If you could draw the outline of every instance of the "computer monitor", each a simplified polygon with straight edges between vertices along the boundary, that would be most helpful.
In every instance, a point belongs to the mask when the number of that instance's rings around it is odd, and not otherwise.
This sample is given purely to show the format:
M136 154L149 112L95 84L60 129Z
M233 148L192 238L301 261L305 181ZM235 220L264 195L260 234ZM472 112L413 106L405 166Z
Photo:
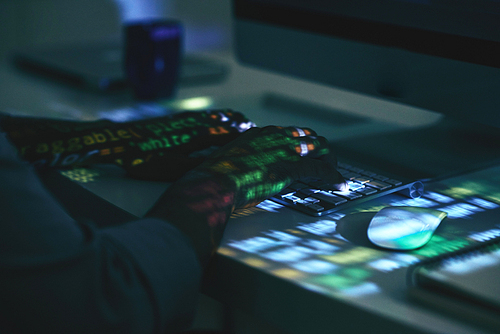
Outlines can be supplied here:
M499 0L310 0L234 0L235 27L237 58L244 63L306 79L442 113L451 116L500 127L500 8Z

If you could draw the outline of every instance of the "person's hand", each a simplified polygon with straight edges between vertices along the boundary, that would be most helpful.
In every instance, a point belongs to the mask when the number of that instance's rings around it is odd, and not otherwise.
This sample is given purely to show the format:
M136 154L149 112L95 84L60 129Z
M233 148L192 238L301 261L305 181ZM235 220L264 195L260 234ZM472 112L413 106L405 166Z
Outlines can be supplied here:
M334 185L340 190L344 190L346 186L344 179L336 169L337 165L336 157L326 139L317 135L313 130L306 128L286 127L286 128L270 126L262 128L252 128L236 139L212 154L204 163L194 170L195 173L207 173L219 178L229 179L234 185L235 191L235 207L241 207L254 205L284 189L294 181L306 177L312 177L319 178Z
M172 122L168 123L161 118L148 121L134 122L132 126L142 133L146 129L153 132L154 136L149 137L149 142L138 143L139 150L130 147L129 151L133 152L134 159L129 159L121 164L127 171L128 175L135 178L156 181L174 181L203 162L208 155L218 148L239 137L241 133L256 125L241 113L226 109L220 109L200 112L186 112L174 115ZM164 143L163 147L154 143L158 140ZM147 144L154 146L152 150ZM170 145L165 145L168 140Z
M343 177L336 171L336 158L325 138L319 137L311 129L288 127L251 128L234 140L213 153L199 166L189 172L169 187L146 216L165 219L185 233L192 241L202 264L208 263L210 255L214 253L221 240L225 225L235 208L254 205L286 188L292 181L307 177L317 177L337 186L339 190L344 190L346 186Z
M57 168L98 163L110 163L120 165L128 171L130 176L150 180L173 181L189 170L200 164L208 153L204 150L222 146L239 136L243 132L253 125L243 114L226 109L197 112L184 112L157 118L121 123L104 120L86 122L27 117L3 116L0 120L0 129L6 132L10 140L17 148L22 158L38 167L50 167Z

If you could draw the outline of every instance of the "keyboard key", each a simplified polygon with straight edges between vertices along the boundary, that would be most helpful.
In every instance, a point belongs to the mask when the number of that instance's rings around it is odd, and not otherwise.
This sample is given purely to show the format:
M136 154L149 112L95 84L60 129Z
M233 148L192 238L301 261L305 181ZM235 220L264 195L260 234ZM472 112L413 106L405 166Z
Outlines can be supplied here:
M386 189L391 187L391 185L387 183L381 181L375 180L374 180L364 183L366 185L373 188L380 190Z
M356 190L356 192L366 196L374 194L378 192L377 189L368 187L364 187L366 188L363 188Z
M385 181L389 179L390 178L382 175L376 174L378 175L373 176L373 178L381 181Z
M371 179L363 176L358 176L350 179L354 181L356 181L354 182L365 184L371 181Z
M290 195L288 196L282 197L282 198L287 200L293 203L297 203L295 202L300 201L303 199L299 197L294 195Z
M402 181L397 180L393 179L388 179L383 182L385 182L391 184L393 186L397 186L402 184Z
M310 204L305 206L307 207L307 208L315 212L320 212L325 210L326 209L322 206L318 204Z
M350 191L355 191L357 190L366 187L363 184L354 182L355 181L347 181L348 186Z
M310 204L314 204L319 202L319 200L311 197L306 197L308 198L303 199L304 203Z
M288 196L294 195L295 191L295 190L287 188L286 188L279 193L274 196L281 198L284 198Z
M334 192L339 191L338 187L337 187L333 184L331 184L327 183L329 184L325 184L319 189L329 192Z
M320 202L318 199L311 198L308 198L304 199L300 199L294 202L295 204L304 205L306 206L314 204Z
M298 191L297 191L296 195L302 198L305 198L310 196L313 194L320 192L320 190L319 189L311 188L304 188L306 189L302 189Z
M352 172L348 172L350 173L344 174L341 175L345 178L343 179L349 180L353 179L357 177L360 177L360 175L356 173Z
M294 197L289 197L293 202L295 204L303 205L305 206L318 203L320 200L310 197L303 198L301 197L296 196ZM285 199L287 199L286 197Z
M362 195L357 193L353 191L347 191L343 192L339 191L335 191L334 194L348 199L351 200L352 200L363 197L362 196Z
M295 202L291 200L287 199L289 198L280 197L282 198L273 197L279 199L280 201L280 203L284 204L291 207L295 206Z
M315 198L320 200L334 205L338 205L347 202L347 199L322 191L321 192L313 194L311 197Z

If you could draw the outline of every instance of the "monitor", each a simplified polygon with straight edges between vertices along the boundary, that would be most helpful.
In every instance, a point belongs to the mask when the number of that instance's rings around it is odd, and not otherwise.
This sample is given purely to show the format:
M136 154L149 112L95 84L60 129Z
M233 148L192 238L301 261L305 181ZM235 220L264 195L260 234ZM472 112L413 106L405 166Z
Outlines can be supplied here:
M306 79L442 113L446 115L500 127L500 26L500 1L496 0L252 0L234 0L236 51L238 59L244 63Z

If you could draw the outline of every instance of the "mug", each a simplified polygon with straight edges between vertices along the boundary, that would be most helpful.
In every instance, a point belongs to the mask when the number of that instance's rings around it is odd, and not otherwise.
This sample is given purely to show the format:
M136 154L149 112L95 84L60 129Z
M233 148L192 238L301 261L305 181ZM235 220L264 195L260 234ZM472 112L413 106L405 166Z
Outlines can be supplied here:
M126 24L124 29L125 41L124 59L126 77L135 94L136 98L142 100L153 100L163 98L169 98L174 96L176 91L182 59L182 38L183 30L180 22L173 20L153 20L155 21L136 22Z

